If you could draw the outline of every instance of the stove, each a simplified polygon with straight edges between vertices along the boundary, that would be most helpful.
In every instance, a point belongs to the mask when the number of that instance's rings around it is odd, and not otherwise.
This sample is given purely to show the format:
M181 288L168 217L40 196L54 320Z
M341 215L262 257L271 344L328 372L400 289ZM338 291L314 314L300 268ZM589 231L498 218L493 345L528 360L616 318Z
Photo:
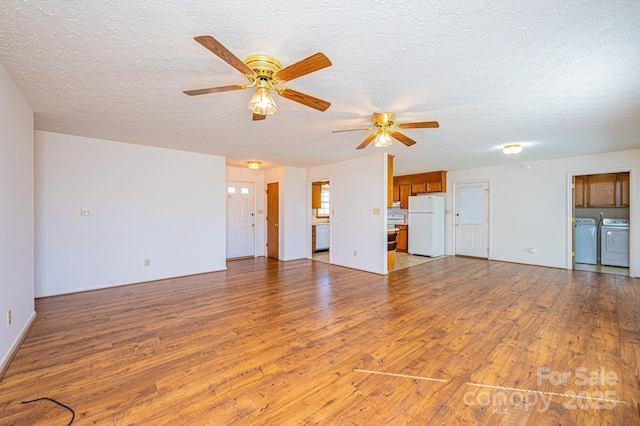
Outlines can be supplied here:
M390 228L394 228L396 225L401 224L406 224L406 219L405 215L401 214L388 214L388 220L387 220L389 229Z

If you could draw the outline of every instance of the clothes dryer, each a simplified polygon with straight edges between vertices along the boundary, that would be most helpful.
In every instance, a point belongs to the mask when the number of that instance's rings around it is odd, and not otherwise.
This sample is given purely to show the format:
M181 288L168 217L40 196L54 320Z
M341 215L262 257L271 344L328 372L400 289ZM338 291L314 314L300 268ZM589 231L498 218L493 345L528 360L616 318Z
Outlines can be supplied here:
M609 219L605 218L602 222L601 231L601 264L604 265L625 267L629 267L629 219Z

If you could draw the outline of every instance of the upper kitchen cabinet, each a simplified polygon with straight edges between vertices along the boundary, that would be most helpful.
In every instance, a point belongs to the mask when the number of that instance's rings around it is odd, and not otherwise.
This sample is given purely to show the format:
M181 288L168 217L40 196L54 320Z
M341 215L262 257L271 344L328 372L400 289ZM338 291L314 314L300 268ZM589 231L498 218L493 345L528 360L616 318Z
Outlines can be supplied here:
M588 197L587 194L587 176L575 176L574 185L575 183L574 192L574 199L575 207L579 208L584 207L588 207L587 204Z
M400 208L404 208L404 209L408 208L408 201L409 197L411 194L411 184L407 183L402 184L398 185L399 190L399 194Z
M629 172L623 173L613 173L582 176L576 176L575 180L574 197L575 207L629 207Z
M599 175L594 175L588 176L587 182L588 206L591 207L616 207L616 174L601 174Z
M394 197L394 201L400 201L400 208L408 208L408 196L424 193L446 192L446 171L436 171L409 175L395 176L393 181L394 185L393 193Z
M321 207L321 182L315 183L316 182L312 183L312 209L320 209Z
M618 195L617 202L620 207L629 207L630 191L630 185L629 183L630 179L630 175L627 171L626 173L619 173L617 176L617 193Z

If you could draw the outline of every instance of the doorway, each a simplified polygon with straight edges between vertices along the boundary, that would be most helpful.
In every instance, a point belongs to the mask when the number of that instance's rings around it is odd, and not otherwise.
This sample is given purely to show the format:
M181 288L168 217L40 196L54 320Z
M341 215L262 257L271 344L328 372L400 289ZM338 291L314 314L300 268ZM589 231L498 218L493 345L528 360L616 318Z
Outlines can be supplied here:
M481 182L454 184L455 188L455 254L459 255L483 258L489 258L489 182Z
M330 183L327 179L323 181L312 182L312 192L311 213L312 219L311 242L311 252L313 260L330 263L330 203L331 196Z
M620 171L604 172L600 171L592 174L588 172L570 176L572 185L571 208L572 212L571 219L571 265L573 269L628 276L630 263L629 248L629 219L631 215L630 188L630 171ZM595 232L590 239L581 238L585 221L590 221ZM584 254L591 253L590 257Z
M255 257L255 200L254 183L227 181L227 204L226 227L226 259L245 257Z

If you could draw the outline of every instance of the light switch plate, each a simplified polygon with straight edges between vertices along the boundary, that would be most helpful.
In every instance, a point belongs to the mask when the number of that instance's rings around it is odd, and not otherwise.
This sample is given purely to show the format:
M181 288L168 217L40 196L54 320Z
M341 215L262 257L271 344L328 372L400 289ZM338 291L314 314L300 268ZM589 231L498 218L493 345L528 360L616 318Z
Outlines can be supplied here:
M381 209L379 208L374 208L373 211L373 215L380 215L381 213Z

